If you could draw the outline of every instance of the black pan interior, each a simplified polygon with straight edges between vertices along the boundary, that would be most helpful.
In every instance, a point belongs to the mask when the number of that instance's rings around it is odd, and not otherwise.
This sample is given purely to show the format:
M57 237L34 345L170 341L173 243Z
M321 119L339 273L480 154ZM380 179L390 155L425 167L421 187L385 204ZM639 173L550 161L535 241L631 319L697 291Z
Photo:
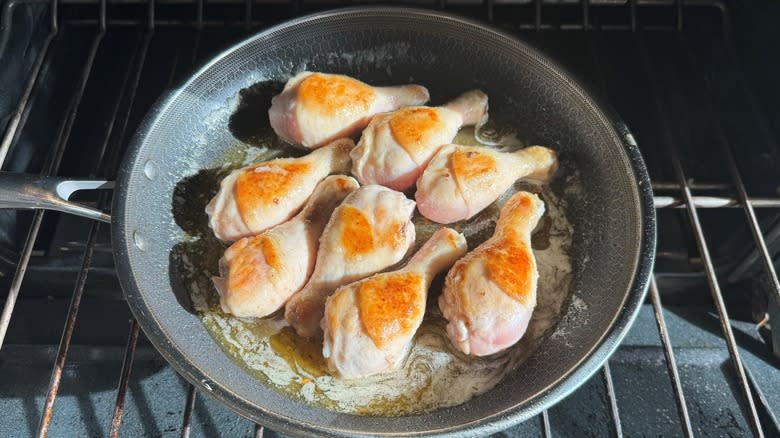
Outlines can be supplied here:
M116 258L129 304L150 339L180 373L245 416L274 429L291 433L309 431L332 434L355 433L472 433L498 430L532 415L567 394L596 369L622 338L643 297L654 252L654 217L648 180L636 147L624 126L612 121L569 77L531 48L504 35L463 20L420 11L391 8L345 10L303 18L260 34L224 53L195 74L190 81L161 100L149 114L135 138L120 175L114 209ZM204 168L211 168L236 142L228 126L240 90L261 81L282 81L303 69L347 74L377 85L417 82L430 88L433 103L441 103L470 88L480 88L490 96L490 113L513 123L529 143L550 146L559 152L566 169L580 171L581 188L568 191L560 178L556 189L568 203L567 214L575 229L573 293L586 305L566 310L558 330L567 335L548 338L531 357L496 388L462 405L424 415L398 418L369 418L335 413L294 401L260 384L222 353L196 316L188 312L174 293L171 254L185 233L173 218L171 203L178 182Z

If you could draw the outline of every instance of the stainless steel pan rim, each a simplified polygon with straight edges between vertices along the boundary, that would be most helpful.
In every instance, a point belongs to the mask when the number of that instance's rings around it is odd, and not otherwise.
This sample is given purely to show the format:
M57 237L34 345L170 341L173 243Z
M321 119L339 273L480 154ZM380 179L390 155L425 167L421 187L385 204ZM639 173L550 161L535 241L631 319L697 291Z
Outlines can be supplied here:
M205 372L185 356L149 309L127 252L136 243L126 221L135 213L126 209L131 177L142 170L139 159L146 136L183 90L196 79L229 54L243 46L283 30L292 25L315 21L334 16L370 14L428 18L484 28L482 24L470 20L428 11L406 8L384 7L380 8L362 7L313 14L271 28L226 50L204 66L183 85L160 99L143 121L132 142L118 177L114 196L112 236L117 270L131 310L149 339L171 365L185 378L203 392L216 398L248 419L278 431L291 434L366 435L365 431L333 427L283 415L255 404L218 382L211 381ZM398 436L471 436L499 431L531 417L565 397L599 369L623 339L636 316L647 290L655 252L655 215L648 175L638 149L625 125L608 117L594 105L593 110L621 141L636 179L642 232L641 250L636 263L633 280L623 305L600 340L575 366L527 403L512 406L482 419L444 428L430 428L425 419L437 413L416 416L416 430L389 430L369 435ZM521 43L528 53L556 72L563 70L534 50ZM567 80L572 90L581 95L584 102L593 103L592 99L575 83ZM514 37L495 30L486 30L498 37L516 42Z

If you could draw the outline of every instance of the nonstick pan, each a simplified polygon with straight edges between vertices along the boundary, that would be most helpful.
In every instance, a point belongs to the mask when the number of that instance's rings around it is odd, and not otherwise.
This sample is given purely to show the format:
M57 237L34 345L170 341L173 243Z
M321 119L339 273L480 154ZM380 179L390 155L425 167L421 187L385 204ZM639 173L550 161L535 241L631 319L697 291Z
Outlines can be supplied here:
M470 436L498 431L533 416L570 393L597 370L618 345L634 319L646 291L655 251L655 220L650 182L638 148L628 130L555 63L520 40L475 22L435 12L401 8L355 8L315 14L275 26L223 52L199 70L183 85L165 95L150 111L133 138L120 170L113 197L112 240L117 270L129 305L150 341L182 376L243 416L278 431L298 435L441 435ZM198 318L183 305L175 290L180 281L171 256L185 235L171 208L177 183L202 169L213 168L236 142L228 127L240 90L263 81L282 81L303 69L348 74L377 85L413 82L427 85L436 104L471 88L480 88L490 96L491 114L504 115L533 144L542 144L559 151L565 169L576 169L583 183L578 191L561 190L574 231L572 291L580 305L565 309L556 331L565 335L550 337L522 364L493 389L465 403L426 414L392 418L349 415L311 406L283 395L257 381L223 353ZM77 182L4 173L0 177L0 206L15 208L52 208L106 221L108 216L66 200L72 190L100 188L105 182Z

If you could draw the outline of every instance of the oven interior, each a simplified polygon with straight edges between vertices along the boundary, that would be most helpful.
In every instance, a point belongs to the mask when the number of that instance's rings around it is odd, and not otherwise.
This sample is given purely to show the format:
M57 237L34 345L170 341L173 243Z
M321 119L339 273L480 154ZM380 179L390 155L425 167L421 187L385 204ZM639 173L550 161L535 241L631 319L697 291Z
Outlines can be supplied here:
M639 0L543 1L419 0L403 4L450 12L490 23L545 50L615 109L633 132L651 173L658 218L658 247L653 284L633 329L602 370L567 398L534 419L502 432L501 436L780 436L780 329L772 332L772 323L780 326L780 283L774 269L780 246L780 84L779 29L780 3L767 0L747 2ZM51 436L274 435L197 392L165 363L139 330L122 297L111 257L109 225L52 212L0 210L0 401L0 434ZM0 159L2 170L74 177L113 178L130 137L152 102L214 54L245 37L287 19L324 9L372 2L316 0L4 0L0 12ZM108 209L111 194L82 195L77 201Z

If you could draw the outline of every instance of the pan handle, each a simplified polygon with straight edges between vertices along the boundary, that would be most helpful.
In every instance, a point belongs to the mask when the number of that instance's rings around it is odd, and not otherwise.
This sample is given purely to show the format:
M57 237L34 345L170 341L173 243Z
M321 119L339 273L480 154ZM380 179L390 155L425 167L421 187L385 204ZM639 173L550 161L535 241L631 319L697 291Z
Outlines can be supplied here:
M75 192L80 190L113 189L114 182L102 180L76 180L59 177L52 177L30 174L7 172L0 172L0 208L17 209L40 209L55 210L87 218L111 223L111 216L97 209L69 201L70 196Z

